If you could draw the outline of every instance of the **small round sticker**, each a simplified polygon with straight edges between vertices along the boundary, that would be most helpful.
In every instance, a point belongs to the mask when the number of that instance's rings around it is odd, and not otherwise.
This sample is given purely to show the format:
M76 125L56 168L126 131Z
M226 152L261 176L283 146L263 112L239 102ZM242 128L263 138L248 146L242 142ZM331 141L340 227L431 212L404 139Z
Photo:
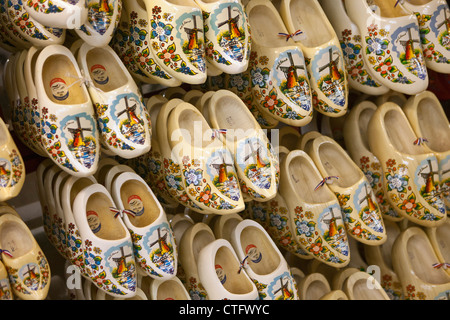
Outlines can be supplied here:
M89 226L94 234L98 233L100 231L101 227L100 219L99 218L98 214L94 211L88 211L86 215Z
M69 90L66 82L61 78L54 78L50 83L50 87L53 95L56 100L62 101L66 100L69 96Z
M108 83L109 81L109 77L107 73L106 69L103 65L97 64L91 67L91 73L94 80L96 82L101 85L104 85Z
M136 215L137 216L141 216L144 212L144 207L142 199L138 196L137 195L133 195L128 198L128 203L130 207L130 208Z
M226 274L221 265L215 265L215 268L216 274L222 284L224 284L225 283L227 279L226 278Z
M262 254L261 253L255 245L251 244L246 247L246 254L252 262L257 263L259 263L260 262L262 258Z

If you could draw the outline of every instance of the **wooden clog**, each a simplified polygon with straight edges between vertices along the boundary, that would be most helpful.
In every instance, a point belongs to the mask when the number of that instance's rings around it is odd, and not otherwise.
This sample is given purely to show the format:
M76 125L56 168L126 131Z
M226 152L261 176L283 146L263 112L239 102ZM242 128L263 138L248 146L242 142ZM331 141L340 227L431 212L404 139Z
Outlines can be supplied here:
M348 298L346 294L341 290L334 290L320 298L320 300L348 300Z
M376 279L367 273L365 272L359 271L350 275L345 281L343 285L343 292L347 295L349 300L390 300L388 296Z
M322 274L318 273L314 273L308 275L304 278L297 284L299 289L299 300L319 300L323 297L331 292L330 286L326 278Z

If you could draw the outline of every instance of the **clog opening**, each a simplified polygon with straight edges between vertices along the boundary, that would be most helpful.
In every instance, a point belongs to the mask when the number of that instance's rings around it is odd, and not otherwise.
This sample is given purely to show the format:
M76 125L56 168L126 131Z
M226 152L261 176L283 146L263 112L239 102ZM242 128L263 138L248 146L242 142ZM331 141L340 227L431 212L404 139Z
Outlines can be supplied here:
M300 139L299 135L294 133L289 133L289 132L285 134L280 138L280 144L281 146L285 146L288 150L297 150L299 149L298 146Z
M229 241L230 241L232 232L235 228L242 220L240 220L236 218L230 218L225 221L221 227L221 238L225 239Z
M248 258L247 261L251 269L258 275L267 275L272 273L277 269L281 262L279 254L265 234L259 229L253 226L248 226L242 230L240 236L241 248Z
M318 300L330 292L330 288L327 284L322 281L318 280L313 280L305 289L305 294L304 292L303 300Z
M182 236L187 229L193 225L194 224L190 221L186 220L180 220L182 221L178 221L173 227L174 236L177 242L181 241Z
M32 250L34 246L34 242L27 229L21 222L13 221L7 221L1 226L0 233L0 247L2 250L6 250L10 252L13 258L18 258L25 255Z
M174 132L168 135L168 139L174 139L176 135L181 134L185 142L192 146L206 148L211 142L211 129L209 125L205 119L201 114L196 112L191 109L184 109L179 115L178 119L179 124L180 132ZM199 134L201 134L201 139L199 139ZM201 141L202 145L200 147L199 143ZM209 131L209 137L207 133L208 133Z
M111 212L110 208L115 207L111 200L105 194L100 192L96 192L89 197L86 206L86 219L92 231L99 238L106 240L118 240L126 237L127 233L123 226L118 219L121 218L115 218L113 213Z
M218 249L215 258L215 264L217 277L219 278L224 288L228 291L233 294L247 294L253 291L253 287L251 282L246 276L245 272L238 272L240 267L239 262L228 247L223 246Z
M110 51L101 48L95 48L87 52L86 61L89 72L94 85L105 92L109 92L119 88L127 84L127 77L117 60Z
M249 20L252 30L252 37L257 44L264 47L284 47L288 45L295 45L294 41L286 42L286 38L279 37L278 33L288 33L284 24L280 20L278 13L274 12L268 5L257 5L248 12Z
M364 176L361 170L358 169L353 162L341 147L334 143L323 143L319 146L318 155L319 153L319 158L326 172L326 176L334 176L340 178L332 180L333 185L335 182L339 187L344 188L350 187L354 185L360 181Z
M2 146L6 144L8 142L9 138L9 131L4 122L2 121L0 121L0 146Z
M180 287L180 283L174 280L168 280L164 282L158 287L156 300L186 300L186 294L184 288Z
M400 233L400 231L399 227L392 222L385 220L384 222L386 230L387 236L388 234L387 239L385 243L381 246L381 251L382 257L387 266L392 270L393 269L392 260L392 253L391 255L393 244Z
M107 164L102 166L97 170L96 176L97 174L97 180L99 184L104 184L108 172L115 166L111 164Z
M353 299L356 300L386 300L385 297L380 290L384 290L382 289L369 289L367 281L369 280L367 278L357 279L353 286Z
M200 231L196 233L192 241L192 248L194 260L192 263L196 263L198 261L198 257L201 250L206 246L212 242L215 241L215 237L211 233L206 230L200 230Z
M296 195L299 199L303 199L307 203L315 204L320 203L326 203L335 200L334 194L325 188L320 188L315 191L316 185L323 179L315 170L309 160L303 157L295 157L290 161L288 168L288 173L291 178Z
M213 105L210 107L215 108L216 115L216 119L218 123L219 128L231 130L235 130L236 136L240 132L244 132L250 130L255 130L254 122L255 121L251 114L245 111L249 110L237 96L222 96L216 101L216 105Z
M85 188L94 184L90 179L86 178L81 178L76 181L75 181L70 189L70 208L74 207L73 206L74 201L77 195Z
M313 48L329 42L335 38L335 32L327 27L328 22L324 20L324 16L316 0L291 0L289 9L292 16L292 20L295 30L300 30L303 32L302 44L308 47ZM321 28L316 26L321 25Z
M81 77L79 74L77 69L70 58L64 55L58 54L49 57L45 62L42 69L42 79L47 97L55 104L60 105L74 105L85 104L90 101L86 90L83 90L83 86L81 84Z
M125 209L130 210L137 214L133 217L129 216L130 222L136 227L140 228L148 226L154 222L161 215L161 211L155 199L149 191L147 186L142 184L142 182L135 180L130 180L122 184L120 191L121 200Z
M370 120L375 112L375 111L376 110L367 108L368 109L364 109L360 114L359 119L358 125L359 123L359 130L361 139L363 144L366 149L366 150L370 150L367 134L367 130Z
M439 102L430 98L421 99L417 109L417 117L419 122L419 126L423 134L423 138L427 138L428 142L427 144L433 151L440 152L447 152L450 148L450 129L448 120L442 113L440 104L438 105Z
M405 115L400 111L394 109L386 112L384 119L386 133L387 133L389 141L394 147L398 151L402 153L414 155L418 155L422 154L427 153L422 145L415 145L414 143L417 139L417 138L408 121Z
M421 235L416 234L407 240L406 246L410 264L415 275L424 282L432 284L444 284L449 282L449 275L442 269L435 269L432 265L439 262L434 250L425 234Z
M399 5L395 6L397 0L372 0L373 4L374 5L378 6L378 7L380 11L379 15L382 17L389 18L393 18L412 15L410 14L413 14L407 11L406 11L402 5Z
M436 228L436 233L437 243L442 255L445 262L446 262L450 261L450 252L449 248L450 244L450 223L448 222L447 222Z

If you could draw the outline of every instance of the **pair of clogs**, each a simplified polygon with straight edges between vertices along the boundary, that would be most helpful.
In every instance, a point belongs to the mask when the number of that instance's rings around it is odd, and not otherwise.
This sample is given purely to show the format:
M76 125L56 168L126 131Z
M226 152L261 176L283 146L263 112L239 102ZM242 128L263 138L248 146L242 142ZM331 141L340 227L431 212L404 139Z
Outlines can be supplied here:
M12 300L16 298L23 300L45 300L48 294L51 280L50 265L45 255L33 235L31 231L15 210L8 205L0 205L0 252L1 256L0 267L0 300Z
M347 113L348 103L348 85L343 56L339 41L332 27L318 1L312 0L305 2L294 0L279 1L275 3L264 0L250 1L246 7L253 34L252 51L250 62L253 95L256 105L261 112L277 121L298 127L306 126L312 121L313 109L331 117L339 117ZM316 28L317 23L321 24L324 28Z
M87 177L72 176L61 170L47 159L38 168L39 181L44 181L39 186L39 192L44 215L44 228L50 241L62 256L71 262L85 278L94 283L97 288L110 295L121 298L132 298L136 293L137 269L148 276L158 278L171 278L176 275L177 253L171 229L164 211L149 187L131 168L108 160L102 161L98 175Z

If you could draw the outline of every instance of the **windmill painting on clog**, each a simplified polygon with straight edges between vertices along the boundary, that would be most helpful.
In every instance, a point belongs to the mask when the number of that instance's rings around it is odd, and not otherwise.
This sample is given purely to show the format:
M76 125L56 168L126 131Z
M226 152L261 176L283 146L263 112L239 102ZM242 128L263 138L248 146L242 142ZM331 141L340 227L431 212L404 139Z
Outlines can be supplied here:
M150 49L158 62L167 73L183 82L193 84L203 84L206 80L206 60L204 48L203 25L203 17L200 9L193 0L184 1L182 5L175 4L165 0L160 1L150 0L145 0L148 15L149 27Z
M240 0L233 0L229 1L225 0L211 1L195 0L203 11L206 52L206 56L209 62L216 68L228 74L234 74L243 72L247 69L250 52L250 30L248 24L247 16Z
M421 40L419 32L419 24L416 16L411 12L407 11L399 1L391 0L387 1L373 0L370 5L364 0L346 0L346 6L349 16L359 28L363 39L362 43L364 60L366 64L372 68L374 79L393 90L406 94L413 95L423 91L428 87L429 80L421 45Z
M421 42L427 68L435 71L439 73L450 73L450 11L448 2L441 0L431 0L433 1L420 2L404 1L403 6L412 12L417 16L419 24L421 38Z
M308 124L312 118L312 103L310 86L307 73L304 55L292 39L284 25L282 20L272 2L263 0L250 2L246 7L249 18L250 26L253 31L252 42L252 51L250 57L250 68L252 89L253 95L261 110L269 117L286 124L298 127Z
M56 28L73 29L80 28L87 18L87 8L84 1L78 0L23 0L23 4L25 9L30 15L35 20L46 26Z
M86 3L88 10L87 20L81 27L75 30L77 35L86 42L93 46L103 47L109 44L114 34L120 20L122 8L122 0L87 0Z
M361 35L357 26L352 22L348 16L343 2L331 0L319 0L340 41L348 76L349 85L360 92L372 95L381 95L387 93L389 89L373 79L372 70L368 68L364 61L361 41L362 41Z
M157 57L154 56L150 47L150 34L147 21L148 17L147 11L143 1L125 0L123 4L121 23L128 27L129 37L128 44L134 53L132 58L134 59L135 64L134 68L141 71L152 81L170 87L175 87L181 84L181 82L167 73L157 61ZM124 26L120 26L119 29L123 27Z
M52 44L56 45L65 43L66 31L60 28L54 28L43 25L31 17L29 13L26 11L22 0L7 0L7 10L14 28L27 40L34 45L38 47L46 46Z

